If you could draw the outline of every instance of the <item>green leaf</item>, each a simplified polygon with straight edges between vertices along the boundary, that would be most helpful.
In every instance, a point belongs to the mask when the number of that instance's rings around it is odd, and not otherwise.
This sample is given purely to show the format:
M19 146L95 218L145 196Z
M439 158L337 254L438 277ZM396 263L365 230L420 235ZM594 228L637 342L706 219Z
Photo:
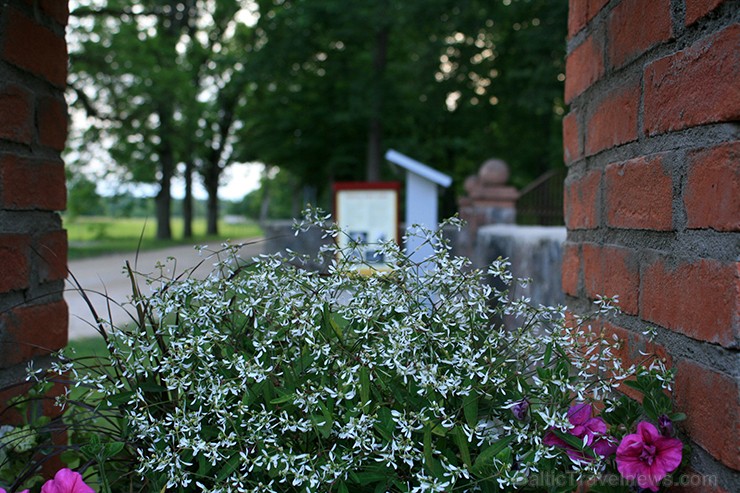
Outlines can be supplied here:
M369 402L370 398L370 384L369 371L367 367L363 366L360 370L360 394L361 404L363 405Z
M124 391L117 394L112 395L107 398L107 401L110 402L111 406L115 407L119 406L124 405L129 401L134 394L134 391Z
M469 426L473 427L477 426L478 420L479 398L475 390L471 389L470 393L464 397L463 402L463 410L466 421Z
M60 460L71 469L75 469L79 466L80 462L80 454L73 450L68 450L60 453Z
M643 408L647 416L653 421L657 421L660 414L660 410L658 408L654 399L650 396L646 395L643 400Z
M167 388L154 382L149 381L146 381L138 383L138 387L142 390L146 392L155 393L162 393L167 391Z
M553 344L551 341L546 347L546 350L545 350L543 362L544 366L548 366L550 363L551 358L552 354Z
M596 453L589 447L584 445L582 440L568 433L565 433L559 430L553 430L554 434L564 441L569 445L575 449L583 452L585 456L597 457Z
M387 471L363 471L355 473L357 480L361 485L365 486L373 484L379 482L384 482L388 476Z
M321 402L318 403L322 413L321 416L312 415L312 419L316 427L321 434L324 438L328 438L330 436L331 432L333 426L334 418L332 414L326 406Z
M472 461L469 449L468 440L465 434L460 426L456 426L453 430L453 438L460 451L460 455L463 461L468 468L468 469L472 468Z
M106 459L114 457L118 454L124 449L125 445L123 442L117 441L116 442L112 442L105 444L103 451L104 457Z
M216 482L222 481L232 474L237 468L239 463L240 457L239 453L237 451L229 458L223 466L218 473L216 477Z
M338 483L337 488L337 493L349 493L349 490L344 480L340 480Z
M641 392L642 393L644 392L644 388L642 384L640 382L636 381L629 380L625 380L624 383L627 386L637 390Z
M292 402L295 397L295 393L289 393L273 399L268 402L273 405L286 403L287 402Z
M499 453L511 444L515 438L515 435L510 435L493 443L479 454L474 463L472 469L472 473L480 477L485 477L488 475L484 472L492 465L494 459L497 455Z
M382 407L378 409L378 419L374 426L375 428L386 441L390 441L392 438L393 431L395 427L395 421L394 421L390 410L386 407Z
M425 464L430 473L433 465L432 431L432 427L429 425L425 425L423 435L423 451L425 460Z

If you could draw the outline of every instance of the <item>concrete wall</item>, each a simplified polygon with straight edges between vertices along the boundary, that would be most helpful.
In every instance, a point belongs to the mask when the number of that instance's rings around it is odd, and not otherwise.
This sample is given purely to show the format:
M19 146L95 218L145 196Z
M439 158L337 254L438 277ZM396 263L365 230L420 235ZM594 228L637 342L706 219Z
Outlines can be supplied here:
M561 285L561 272L563 247L566 237L566 231L563 227L522 226L506 224L484 226L478 230L475 254L472 259L477 267L483 267L488 265L499 257L509 258L512 274L519 278L527 278L533 280L525 287L513 286L510 292L515 297L530 297L533 303L552 306L565 303Z
M571 0L565 98L571 109L563 121L564 157L569 169L565 185L565 213L568 232L563 269L563 288L574 311L584 311L597 294L619 295L624 313L601 321L606 330L630 341L624 356L637 361L640 349L651 348L663 353L678 371L673 398L689 419L681 426L693 443L692 466L698 473L718 479L718 489L704 487L691 491L735 491L740 483L740 398L738 383L740 379L740 177L740 49L740 2L729 0ZM648 343L640 332L649 327L658 327L655 344Z
M64 165L61 158L67 134L67 111L63 93L67 75L67 54L64 34L68 13L66 0L5 0L0 5L0 390L24 380L27 360L47 354L67 344L67 308L62 296L66 274L67 240L58 211L65 208L66 198ZM0 393L0 409L8 397L21 389L15 388Z

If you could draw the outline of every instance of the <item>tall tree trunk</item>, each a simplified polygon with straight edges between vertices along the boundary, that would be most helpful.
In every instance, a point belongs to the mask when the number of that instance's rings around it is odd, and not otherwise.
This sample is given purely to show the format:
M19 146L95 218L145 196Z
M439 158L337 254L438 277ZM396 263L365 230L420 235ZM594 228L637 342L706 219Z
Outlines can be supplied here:
M207 235L218 235L218 219L219 213L218 188L220 173L220 167L216 164L210 163L204 175L204 183L207 193L207 210L206 214L207 222Z
M161 174L159 182L160 189L155 199L155 212L157 224L157 228L156 235L157 239L164 239L168 240L172 238L171 221L171 193L170 186L174 167L172 151L168 143L163 145L160 154L160 168Z
M191 161L186 162L185 175L185 193L183 201L183 222L184 226L183 233L183 238L193 238L193 232L192 226L193 220L193 207L192 186L193 164Z
M260 224L264 222L268 219L271 196L270 191L271 186L269 176L269 166L265 165L263 168L262 177L260 184L262 194L260 203L259 218L259 222Z
M368 130L366 176L367 181L379 181L383 157L382 139L383 135L382 114L384 83L384 75L387 62L387 54L389 35L389 29L386 25L377 32L373 64L374 86L372 90L372 106Z

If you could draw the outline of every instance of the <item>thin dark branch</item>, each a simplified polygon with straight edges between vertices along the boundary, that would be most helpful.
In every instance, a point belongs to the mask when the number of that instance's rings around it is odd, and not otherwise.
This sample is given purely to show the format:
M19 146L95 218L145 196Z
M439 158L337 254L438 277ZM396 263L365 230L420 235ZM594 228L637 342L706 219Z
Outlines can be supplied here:
M122 8L98 8L80 7L70 12L70 17L80 18L87 17L119 17L129 16L133 17L150 16L161 16L165 14L160 10L147 10L136 12L130 9Z

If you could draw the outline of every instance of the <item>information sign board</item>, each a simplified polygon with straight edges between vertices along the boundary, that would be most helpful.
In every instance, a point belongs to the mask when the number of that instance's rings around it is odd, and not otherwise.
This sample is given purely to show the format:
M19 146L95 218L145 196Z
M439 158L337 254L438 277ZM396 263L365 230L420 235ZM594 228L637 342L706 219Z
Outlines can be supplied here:
M339 182L334 185L334 210L335 222L349 235L341 235L336 239L341 249L353 242L356 246L353 253L363 262L365 269L386 270L387 266L382 254L377 249L378 243L391 240L399 243L399 184L395 182ZM364 266L359 266L361 271Z

